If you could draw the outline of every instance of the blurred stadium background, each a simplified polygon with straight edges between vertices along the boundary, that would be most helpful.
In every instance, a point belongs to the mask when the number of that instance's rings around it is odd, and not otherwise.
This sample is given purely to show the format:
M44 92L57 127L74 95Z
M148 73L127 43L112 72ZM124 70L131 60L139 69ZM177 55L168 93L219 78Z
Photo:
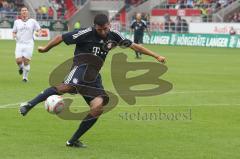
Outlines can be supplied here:
M172 35L168 35L159 39L159 33L171 33L210 34L216 34L229 35L232 29L239 35L240 31L239 21L240 23L240 4L238 0L41 0L37 1L33 0L0 0L0 26L1 30L0 35L1 39L11 38L8 31L2 29L5 28L12 28L14 20L18 18L19 14L18 9L23 5L27 6L29 9L31 17L37 19L43 28L46 28L50 30L50 37L54 36L57 33L73 30L80 22L81 27L87 27L92 24L92 19L96 14L101 12L109 15L112 24L112 28L125 32L129 31L129 26L138 11L142 14L143 19L147 21L148 26L151 31L157 33L150 39L145 39L145 43L170 44L174 41ZM228 38L229 42L236 48L238 39L232 39ZM222 36L226 38L229 36Z

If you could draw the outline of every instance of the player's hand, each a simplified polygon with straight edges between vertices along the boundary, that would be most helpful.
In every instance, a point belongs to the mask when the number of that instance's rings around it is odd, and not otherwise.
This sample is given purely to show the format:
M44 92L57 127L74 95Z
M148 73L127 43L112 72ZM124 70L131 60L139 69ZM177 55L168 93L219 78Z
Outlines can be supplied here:
M35 35L36 37L40 37L41 35L41 30L37 31L35 31Z
M45 48L47 47L41 46L38 47L38 52L43 53L47 52L48 50Z
M157 60L162 63L166 63L166 58L162 56L161 57L160 55L156 57Z
M15 34L13 34L13 39L17 41L17 35Z
M38 37L39 37L39 32L35 32L35 36Z

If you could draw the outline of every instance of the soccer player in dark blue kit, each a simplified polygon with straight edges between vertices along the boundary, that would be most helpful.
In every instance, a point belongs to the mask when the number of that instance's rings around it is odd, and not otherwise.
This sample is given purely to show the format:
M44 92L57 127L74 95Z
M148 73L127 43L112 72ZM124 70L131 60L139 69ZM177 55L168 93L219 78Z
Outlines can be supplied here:
M142 20L142 16L141 13L137 13L136 15L136 19L135 19L131 22L131 26L130 26L132 31L134 32L134 43L139 44L143 44L143 40L144 32L146 29L149 35L150 35L147 25L146 21ZM135 52L137 60L138 59L142 58L141 57L141 51L140 53L137 49Z
M76 46L74 54L73 65L72 69L67 77L66 77L64 82L56 86L48 88L41 93L33 99L25 103L21 103L20 110L21 115L25 116L31 109L39 103L42 102L52 95L61 95L65 93L71 93L75 91L74 85L82 82L82 75L86 69L86 65L78 65L79 62L77 56L82 54L87 53L94 55L100 58L104 61L107 55L109 50L104 49L103 45L105 45L110 41L115 41L116 44L118 44L125 40L129 41L128 42L128 46L132 49L153 57L160 62L165 62L165 57L161 56L142 46L134 43L126 39L118 32L110 29L110 24L107 16L103 14L97 14L94 19L94 26L85 29L77 30L61 35L59 35L54 38L45 46L39 46L37 50L41 53L47 52L54 47L58 45L63 41L66 45L75 44ZM90 107L90 112L84 119L81 123L79 127L70 139L67 141L66 146L73 147L84 147L85 145L78 139L93 126L103 112L103 106L107 104L108 100L107 98L100 95L96 95L95 97L83 96L86 102ZM97 88L103 89L100 73L99 76L91 83L89 83L89 86L93 86Z

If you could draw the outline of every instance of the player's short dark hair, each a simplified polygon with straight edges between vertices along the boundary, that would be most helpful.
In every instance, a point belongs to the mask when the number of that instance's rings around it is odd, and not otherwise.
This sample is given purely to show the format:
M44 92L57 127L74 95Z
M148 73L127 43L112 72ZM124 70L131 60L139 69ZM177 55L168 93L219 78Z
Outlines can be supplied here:
M20 8L20 12L23 8L26 8L28 11L28 7L24 5L23 4Z
M97 14L94 19L94 25L100 25L101 26L106 24L109 23L109 20L107 15L103 14Z

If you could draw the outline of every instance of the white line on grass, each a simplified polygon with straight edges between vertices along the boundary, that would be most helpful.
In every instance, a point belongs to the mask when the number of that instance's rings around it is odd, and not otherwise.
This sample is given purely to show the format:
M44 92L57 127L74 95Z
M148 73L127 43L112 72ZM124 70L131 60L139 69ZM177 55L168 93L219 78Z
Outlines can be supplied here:
M131 108L148 107L198 107L215 106L240 106L240 103L206 103L204 104L189 104L175 105L177 104L171 105L172 104L165 105L161 104L157 105L139 105L141 104L135 105L118 105L115 107L126 108ZM14 108L14 109L19 107L18 105L21 103L16 103L14 104L0 105L0 109L10 109ZM77 105L72 105L71 108L88 108L88 106L87 105L83 105L75 106ZM36 106L36 108L41 108L44 106L40 107L42 106Z
M217 90L219 91L211 90L201 90L197 91L172 91L165 94L179 94L196 93L233 93L240 92L240 91L236 90ZM160 105L119 105L116 107L148 107L146 106L155 107L162 107L179 106L185 106L183 105L164 105L158 104ZM227 106L236 105L240 105L240 103L235 104L225 103L206 103L206 104L188 105L189 106ZM22 102L17 102L19 103L13 103L0 105L0 109L7 108L17 108L20 104ZM74 96L72 97L64 97L67 98L74 99L79 98L79 96L75 97ZM77 107L88 107L86 106L76 106ZM71 106L71 107L75 107L75 106ZM126 95L128 94L123 94Z
M17 108L15 106L20 105L20 103L11 103L11 104L0 105L0 108L12 108L12 107L14 108ZM14 106L14 107L13 107Z

